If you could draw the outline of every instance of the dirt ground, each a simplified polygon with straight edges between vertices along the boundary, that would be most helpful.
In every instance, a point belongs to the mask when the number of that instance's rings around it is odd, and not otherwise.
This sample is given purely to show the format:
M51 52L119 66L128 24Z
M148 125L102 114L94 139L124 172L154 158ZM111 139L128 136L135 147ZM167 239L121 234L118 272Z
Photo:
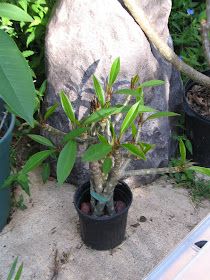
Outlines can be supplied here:
M204 201L197 207L192 203L187 190L173 186L165 177L159 179L147 186L142 186L133 189L134 199L129 212L127 230L127 237L124 243L112 250L100 252L87 248L80 240L78 218L72 202L75 187L67 184L60 188L56 186L55 181L49 181L43 186L38 170L31 174L31 198L26 203L28 208L23 211L18 209L14 212L11 221L0 234L0 279L4 280L15 257L19 256L19 263L24 262L22 280L34 279L39 280L111 280L142 280L150 270L154 268L209 212L210 208L210 201Z

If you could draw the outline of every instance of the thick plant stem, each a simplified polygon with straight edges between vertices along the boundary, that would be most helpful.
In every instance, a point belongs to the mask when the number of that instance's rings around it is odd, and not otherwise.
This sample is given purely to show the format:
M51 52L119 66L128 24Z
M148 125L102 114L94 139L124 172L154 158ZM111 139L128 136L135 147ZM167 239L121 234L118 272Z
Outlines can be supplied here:
M108 202L106 203L108 214L111 215L115 214L114 201L114 196L113 198L114 194L112 191L112 194Z
M160 37L151 25L142 9L138 7L135 0L124 0L124 3L127 8L130 12L133 17L139 25L150 41L158 50L163 57L172 64L180 71L186 75L200 84L206 86L206 87L210 87L210 79L209 77L204 75L197 71L193 68L188 65L181 60L179 58L174 52Z
M105 194L111 194L113 191L118 182L118 179L120 174L120 170L122 159L121 153L120 152L118 148L114 153L113 155L114 159L114 166L110 172L108 177L104 191Z

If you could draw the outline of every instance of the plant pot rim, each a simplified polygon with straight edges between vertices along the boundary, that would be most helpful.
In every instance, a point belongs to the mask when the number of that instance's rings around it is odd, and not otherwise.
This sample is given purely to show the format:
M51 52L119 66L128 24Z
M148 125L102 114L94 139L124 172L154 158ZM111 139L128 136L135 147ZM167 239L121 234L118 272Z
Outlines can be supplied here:
M195 117L196 117L202 121L208 124L210 124L210 120L209 120L205 118L194 110L192 109L188 102L187 97L187 92L195 85L199 85L198 83L190 79L186 82L185 87L184 102L187 107L191 112L191 113L195 115ZM208 70L206 70L202 72L204 74L210 77L210 69ZM184 111L186 111L185 109Z
M4 137L0 138L0 145L7 141L7 139L12 132L15 124L15 116L14 114L10 114L11 116L10 124L6 132L3 136Z
M81 189L83 189L85 184L90 183L88 182L85 183L76 190L74 196L74 205L76 209L79 214L80 215L84 216L89 219L92 220L103 221L107 221L111 219L117 218L119 216L123 215L130 207L132 203L133 197L133 196L132 192L127 184L123 181L119 181L118 185L120 184L124 185L124 186L130 193L130 201L123 210L118 213L114 214L113 216L109 216L105 217L104 216L98 217L90 215L88 215L81 211L76 202L76 198L78 191L79 193Z

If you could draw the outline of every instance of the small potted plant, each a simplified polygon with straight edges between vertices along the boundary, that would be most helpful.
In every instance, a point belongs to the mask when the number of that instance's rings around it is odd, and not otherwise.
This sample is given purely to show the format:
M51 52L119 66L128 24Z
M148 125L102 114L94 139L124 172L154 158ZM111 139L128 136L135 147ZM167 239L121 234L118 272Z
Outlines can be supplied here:
M43 121L37 125L49 133L57 136L61 136L60 143L56 144L51 140L40 135L30 134L29 137L41 144L47 146L48 150L43 150L33 155L26 163L18 174L14 175L14 179L25 175L34 168L41 164L46 159L50 156L57 157L57 178L59 185L63 184L71 172L77 157L78 145L85 143L86 149L82 156L82 160L89 163L90 177L90 181L77 189L74 198L74 203L80 219L81 236L85 244L95 249L102 250L113 248L121 243L125 237L127 214L132 201L132 194L129 188L122 180L122 179L131 175L158 174L170 172L178 172L189 166L185 162L185 150L183 144L181 146L182 161L178 167L143 170L138 170L126 171L126 167L131 159L146 160L146 156L149 151L154 148L154 145L142 142L140 138L141 129L145 122L156 118L177 116L177 114L172 112L159 112L155 109L144 104L144 87L159 86L165 82L159 80L147 81L143 83L139 83L139 78L137 75L131 79L130 88L122 89L114 91L113 86L116 80L120 70L120 60L118 57L112 64L108 80L104 90L98 79L93 75L93 84L95 92L95 96L91 102L91 110L89 115L80 120L76 118L72 105L66 94L62 91L60 95L61 102L64 112L71 122L73 129L68 133L62 132L52 127ZM125 104L112 104L112 98L114 94L123 94L127 96ZM45 119L54 111L55 107L51 107L45 114ZM125 134L129 129L131 133L130 140L126 140Z
M210 126L210 89L195 82L191 80L189 80L186 85L185 89L184 102L185 121L186 135L190 140L192 144L193 152L193 160L202 166L210 167L210 132L209 134ZM210 71L205 71L204 74L210 77Z

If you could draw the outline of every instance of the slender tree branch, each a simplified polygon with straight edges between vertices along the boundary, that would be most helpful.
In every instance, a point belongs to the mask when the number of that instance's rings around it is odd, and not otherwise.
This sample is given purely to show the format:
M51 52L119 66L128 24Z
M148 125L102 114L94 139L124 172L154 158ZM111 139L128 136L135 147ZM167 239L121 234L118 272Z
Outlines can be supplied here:
M151 25L142 9L138 6L137 5L135 0L124 0L125 5L141 28L151 42L159 51L162 56L168 61L172 64L180 71L191 78L193 80L194 80L200 84L206 86L206 87L210 87L210 79L209 77L204 75L197 71L193 68L188 65L181 60L179 58L169 46L162 40L158 34Z
M155 175L169 173L177 173L185 171L185 170L193 165L194 164L190 163L183 166L172 167L158 168L145 169L137 170L133 170L125 171L119 179L128 177L133 176L140 176L151 175Z
M210 67L210 44L209 40L210 28L210 0L206 0L206 8L207 20L202 20L201 25L201 32L203 44L203 46L206 58L209 65Z

